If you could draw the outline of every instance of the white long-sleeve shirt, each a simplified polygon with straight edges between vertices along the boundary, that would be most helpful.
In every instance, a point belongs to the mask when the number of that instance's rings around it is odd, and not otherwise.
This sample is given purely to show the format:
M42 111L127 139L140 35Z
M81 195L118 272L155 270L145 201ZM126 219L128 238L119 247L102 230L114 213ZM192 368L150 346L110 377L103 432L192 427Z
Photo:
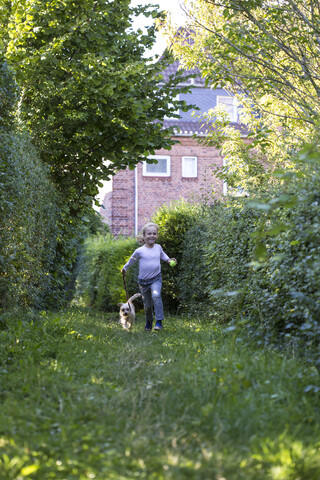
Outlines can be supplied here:
M160 259L164 261L168 261L170 259L159 244L154 244L153 248L149 248L144 245L135 250L128 262L124 265L123 269L126 270L135 263L139 260L139 279L144 280L148 280L158 275L161 271Z

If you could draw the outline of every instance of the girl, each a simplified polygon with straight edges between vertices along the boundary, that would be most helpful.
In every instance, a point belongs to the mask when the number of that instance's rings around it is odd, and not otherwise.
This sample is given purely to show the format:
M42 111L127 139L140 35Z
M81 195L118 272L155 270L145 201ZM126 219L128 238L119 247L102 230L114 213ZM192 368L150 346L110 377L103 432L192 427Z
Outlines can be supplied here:
M177 263L176 259L168 257L159 244L155 243L158 237L159 227L157 224L149 222L142 229L142 234L137 237L139 243L144 243L144 245L135 250L128 262L123 267L121 271L124 275L127 269L139 260L139 273L138 282L144 305L146 320L145 330L151 331L153 322L153 314L152 305L154 308L156 323L154 330L162 330L163 326L162 323L164 318L163 307L161 296L162 281L160 259L169 263L173 261Z

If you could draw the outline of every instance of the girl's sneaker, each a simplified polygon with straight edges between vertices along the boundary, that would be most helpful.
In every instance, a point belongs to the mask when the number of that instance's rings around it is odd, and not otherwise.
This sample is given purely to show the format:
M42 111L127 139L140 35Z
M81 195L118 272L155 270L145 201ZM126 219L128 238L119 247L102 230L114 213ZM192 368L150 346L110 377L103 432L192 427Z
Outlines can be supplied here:
M150 322L146 322L145 329L147 331L151 331L152 329L152 323Z
M162 330L163 326L162 328L162 321L157 321L155 326L154 329L155 330L157 331Z

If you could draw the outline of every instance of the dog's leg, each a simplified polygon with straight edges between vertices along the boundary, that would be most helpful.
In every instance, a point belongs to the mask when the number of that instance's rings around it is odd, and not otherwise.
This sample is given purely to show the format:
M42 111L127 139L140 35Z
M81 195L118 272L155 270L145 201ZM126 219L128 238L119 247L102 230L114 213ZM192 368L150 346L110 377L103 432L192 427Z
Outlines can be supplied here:
M130 302L131 302L137 298L141 297L141 295L142 294L138 293L134 295L127 301Z

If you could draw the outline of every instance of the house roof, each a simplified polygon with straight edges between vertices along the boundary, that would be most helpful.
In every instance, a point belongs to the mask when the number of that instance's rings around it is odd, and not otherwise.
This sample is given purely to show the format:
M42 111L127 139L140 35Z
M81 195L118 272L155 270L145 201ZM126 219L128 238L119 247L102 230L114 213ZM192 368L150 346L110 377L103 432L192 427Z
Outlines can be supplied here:
M203 125L199 120L195 121L186 121L179 119L172 119L170 120L164 120L163 124L163 128L174 127L174 135L188 136L196 134L196 135L205 136L208 130L208 125Z
M204 78L202 78L200 70L197 68L186 70L182 68L179 60L175 60L166 67L162 72L164 82L168 82L170 76L175 75L179 69L185 79L181 84L191 86L191 92L188 94L179 94L179 100L185 100L187 104L196 105L199 110L190 110L186 112L179 110L180 118L176 118L165 119L163 122L163 128L174 127L174 136L189 136L194 135L205 136L213 125L213 123L208 124L202 119L197 117L213 108L217 105L217 97L229 95L223 88L217 88L213 89L206 85ZM245 135L247 132L242 124L231 122L230 125L239 130ZM186 40L191 46L193 42L192 38L187 35ZM186 78L191 75L196 75L192 78Z
M196 77L191 79L186 79L185 84L192 85L199 85L203 86L205 85L205 81L201 76L200 70L198 68L194 68L194 69L187 70L183 70L182 73L182 77L186 77L190 75L196 75ZM180 68L180 64L179 60L177 60L172 63L168 65L164 71L162 71L164 82L168 82L169 81L169 77L176 74Z
M165 128L174 127L174 136L192 136L190 135L206 136L211 128L213 124L205 124L199 120L195 121L184 121L180 119L163 120L163 127ZM240 131L245 135L247 132L245 128L241 125L237 123L231 122L230 125L236 129Z

